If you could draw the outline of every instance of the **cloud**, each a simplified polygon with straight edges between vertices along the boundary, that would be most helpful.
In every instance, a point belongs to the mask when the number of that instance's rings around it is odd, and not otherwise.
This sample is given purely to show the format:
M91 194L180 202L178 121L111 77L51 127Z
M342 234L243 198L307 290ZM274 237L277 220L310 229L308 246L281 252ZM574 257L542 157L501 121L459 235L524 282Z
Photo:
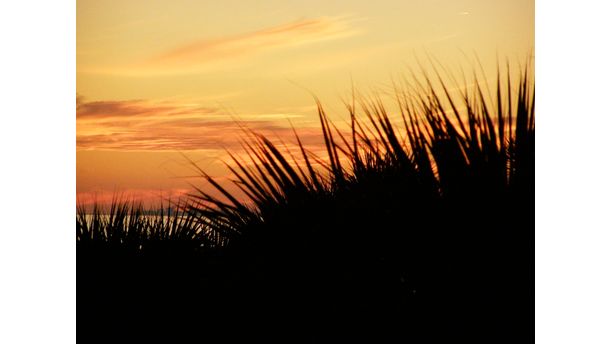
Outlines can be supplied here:
M142 204L145 210L157 209L168 206L168 199L176 202L180 200L185 200L188 194L193 193L192 189L186 188L144 189L129 189L127 188L120 191L111 189L101 189L77 192L76 195L77 204L82 207L88 212L92 212L94 206L102 207L104 211L108 211L110 206L116 201L133 202Z
M165 51L147 60L135 67L152 72L168 72L191 71L200 67L205 67L211 63L223 61L229 59L246 56L259 52L280 48L284 48L352 36L359 32L350 26L351 21L346 17L321 17L312 19L305 19L259 30L231 36L227 36L214 39L204 39L188 43Z
M143 100L109 101L86 102L80 95L77 99L77 149L134 150L167 150L240 149L240 138L244 136L243 127L249 128L270 137L277 137L284 141L293 141L293 131L288 125L287 118L300 117L298 113L280 113L248 114L237 116L238 123L231 116L215 108L205 107L198 104L189 104L168 101L158 102ZM305 144L319 146L323 143L319 127L299 128L300 138Z
M185 114L200 114L213 113L215 109L203 107L194 108L193 106L162 103L153 103L141 100L115 101L104 101L84 102L82 95L77 97L77 119L90 118L101 118L118 117L122 118L139 116L138 117L161 115L168 116L173 116Z

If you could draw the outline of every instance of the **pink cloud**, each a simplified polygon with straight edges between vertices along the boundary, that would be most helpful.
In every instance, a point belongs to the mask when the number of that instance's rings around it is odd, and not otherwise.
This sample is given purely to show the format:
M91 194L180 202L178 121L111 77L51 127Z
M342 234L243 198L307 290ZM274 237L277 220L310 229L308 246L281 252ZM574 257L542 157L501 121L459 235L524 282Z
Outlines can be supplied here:
M305 19L297 21L246 33L212 39L205 39L188 43L168 50L159 54L145 62L144 66L154 68L184 68L196 65L202 65L210 61L242 56L261 51L268 50L273 48L288 47L351 36L359 32L349 25L350 21L345 18L337 17L322 17L311 19Z
M248 119L237 122L217 109L198 105L166 102L156 102L141 100L85 102L81 96L77 100L77 135L76 139L77 149L140 150L179 150L224 149L241 150L240 141L245 135L243 129L248 128L271 138L276 138L285 142L295 142L293 130L282 119L285 114L267 115L251 115ZM320 128L317 126L297 128L301 139L306 146L319 147L323 144Z

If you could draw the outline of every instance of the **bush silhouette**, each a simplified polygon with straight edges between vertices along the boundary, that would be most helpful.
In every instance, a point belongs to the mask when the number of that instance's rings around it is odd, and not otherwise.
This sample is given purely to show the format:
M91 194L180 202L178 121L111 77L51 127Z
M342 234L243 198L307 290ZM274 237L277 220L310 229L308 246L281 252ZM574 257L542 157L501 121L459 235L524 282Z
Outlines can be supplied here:
M99 213L87 218L82 210L77 217L77 243L79 272L80 337L95 336L103 319L120 319L104 333L110 336L126 333L133 339L166 335L176 341L193 336L212 342L240 342L258 340L285 342L433 342L459 340L474 342L534 342L534 150L535 144L534 81L527 66L514 84L508 72L504 83L499 72L493 98L477 79L471 92L467 87L454 94L436 71L435 82L427 76L411 90L396 90L400 121L394 121L379 98L360 98L347 105L351 120L350 134L344 134L329 120L320 102L316 101L327 157L320 157L307 150L296 133L298 156L263 135L245 129L247 161L232 154L229 167L246 201L226 189L196 165L205 180L223 196L217 198L197 187L170 219L144 217L139 207L117 203L107 218ZM93 289L108 292L104 297L86 292Z

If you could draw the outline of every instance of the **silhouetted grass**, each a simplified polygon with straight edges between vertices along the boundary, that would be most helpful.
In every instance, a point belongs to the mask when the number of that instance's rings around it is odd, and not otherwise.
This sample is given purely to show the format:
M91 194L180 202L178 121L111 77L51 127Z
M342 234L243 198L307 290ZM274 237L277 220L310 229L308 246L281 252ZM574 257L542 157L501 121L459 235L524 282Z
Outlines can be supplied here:
M201 176L224 197L215 197L197 187L181 213L168 222L143 219L137 207L116 205L109 218L98 215L87 221L83 214L77 217L77 248L87 252L101 245L107 257L123 251L141 257L152 251L145 263L174 264L188 280L172 289L182 306L164 304L159 315L179 314L169 332L200 335L203 340L242 341L255 338L288 342L339 342L356 341L380 342L468 340L472 342L533 342L534 310L534 150L535 144L534 81L527 67L517 80L499 75L492 96L475 77L474 86L452 91L439 73L395 91L399 108L397 116L391 116L379 97L356 97L346 106L351 120L349 134L342 134L330 120L317 100L318 110L327 157L320 157L306 150L296 133L297 157L265 136L245 129L247 161L233 155L227 165L243 195L232 194L200 168ZM147 313L135 312L149 332L151 323ZM156 265L151 265L146 275L155 275ZM166 260L169 251L171 257L182 256L182 260ZM153 305L167 297L155 295Z
M133 253L140 252L144 254L161 249L159 245L173 246L173 250L180 251L210 248L212 241L209 237L211 233L205 224L197 219L190 213L185 211L184 205L178 204L154 211L145 211L141 204L127 202L114 199L109 209L101 209L98 205L94 205L93 210L89 213L81 205L77 210L77 247L91 251L96 249L121 250Z

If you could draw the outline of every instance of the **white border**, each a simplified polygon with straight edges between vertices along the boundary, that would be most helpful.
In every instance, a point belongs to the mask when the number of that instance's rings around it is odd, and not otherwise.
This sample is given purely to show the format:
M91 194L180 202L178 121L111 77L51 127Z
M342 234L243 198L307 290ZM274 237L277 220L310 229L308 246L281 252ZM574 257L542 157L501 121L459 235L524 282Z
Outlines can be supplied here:
M611 195L612 162L612 115L611 106L612 56L609 42L612 31L608 1L551 1L537 0L536 5L536 201L536 343L612 343L612 209Z
M74 216L75 212L75 136L76 5L74 1L7 1L0 4L0 144L1 152L0 183L2 223L0 227L0 343L76 343L76 293Z

